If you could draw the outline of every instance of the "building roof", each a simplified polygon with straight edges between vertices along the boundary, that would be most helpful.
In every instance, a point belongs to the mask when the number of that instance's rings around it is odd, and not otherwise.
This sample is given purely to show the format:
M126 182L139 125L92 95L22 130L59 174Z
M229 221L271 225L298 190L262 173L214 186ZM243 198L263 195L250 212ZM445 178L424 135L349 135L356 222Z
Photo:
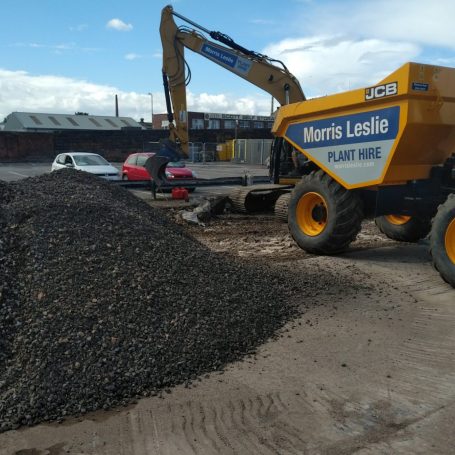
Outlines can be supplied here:
M44 131L67 130L120 130L126 128L143 128L138 122L129 117L102 116L79 114L72 115L66 114L52 114L40 113L14 112L7 116L4 131Z

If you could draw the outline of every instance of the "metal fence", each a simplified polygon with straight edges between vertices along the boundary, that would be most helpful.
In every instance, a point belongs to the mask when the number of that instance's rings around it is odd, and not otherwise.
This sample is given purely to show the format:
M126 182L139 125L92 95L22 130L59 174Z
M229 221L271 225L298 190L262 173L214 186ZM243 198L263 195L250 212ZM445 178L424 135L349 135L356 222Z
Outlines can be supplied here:
M217 159L217 143L190 142L189 145L189 158L193 163L200 162L202 163L216 161Z
M273 141L270 139L237 139L234 143L234 155L233 162L252 164L258 164L267 165Z
M189 161L193 163L203 163L217 161L221 158L217 150L217 146L227 146L227 153L224 154L231 162L236 163L268 165L268 162L273 141L270 139L238 139L232 140L227 143L220 144L215 142L189 142ZM158 152L160 147L160 142L150 142L143 146L143 151L154 152Z

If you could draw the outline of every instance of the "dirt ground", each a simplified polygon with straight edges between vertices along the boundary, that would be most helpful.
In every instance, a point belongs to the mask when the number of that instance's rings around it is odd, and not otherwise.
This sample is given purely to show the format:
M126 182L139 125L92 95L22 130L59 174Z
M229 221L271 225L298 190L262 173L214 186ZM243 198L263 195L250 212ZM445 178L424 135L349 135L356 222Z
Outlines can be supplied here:
M205 227L193 226L187 228L190 233L215 251L239 256L252 261L266 261L293 274L296 281L316 280L323 275L329 284L323 295L314 293L299 296L310 309L300 318L288 324L277 339L262 346L255 356L229 366L225 372L207 375L189 389L180 386L162 397L145 398L130 407L107 412L97 412L80 419L70 419L61 424L48 424L0 434L0 455L123 454L299 454L446 454L455 452L455 435L452 430L455 415L455 291L443 282L431 266L425 242L414 245L396 243L382 236L372 222L365 222L358 239L345 254L335 257L318 257L306 254L294 245L285 225L268 215L249 216L227 215L210 222Z

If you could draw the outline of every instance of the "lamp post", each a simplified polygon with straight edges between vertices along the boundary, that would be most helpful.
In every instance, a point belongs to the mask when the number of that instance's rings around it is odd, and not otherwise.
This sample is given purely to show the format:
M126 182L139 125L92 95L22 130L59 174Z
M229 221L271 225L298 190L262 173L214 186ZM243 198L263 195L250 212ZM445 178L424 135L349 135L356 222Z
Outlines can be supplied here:
M153 97L153 93L149 92L148 91L148 95L150 95L151 99L151 116L152 130L153 128L153 118L154 114Z

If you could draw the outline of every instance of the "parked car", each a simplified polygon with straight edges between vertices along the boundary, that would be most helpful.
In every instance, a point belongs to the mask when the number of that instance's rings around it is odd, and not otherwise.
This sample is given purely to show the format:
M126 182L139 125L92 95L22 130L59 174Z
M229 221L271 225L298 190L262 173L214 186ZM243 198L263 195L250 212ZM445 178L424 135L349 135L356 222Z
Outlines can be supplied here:
M121 176L119 170L110 164L108 161L98 154L86 152L71 152L59 154L52 163L51 172L61 169L70 168L91 173L108 180L120 180Z
M145 152L141 153L134 153L128 156L122 167L122 180L139 181L149 180L152 178L144 166L147 159L155 154L151 152ZM197 177L196 173L187 167L183 161L179 161L177 162L169 162L166 168L166 175L168 179L173 180L183 179L188 180L193 180ZM188 185L189 191L194 191L195 187Z

